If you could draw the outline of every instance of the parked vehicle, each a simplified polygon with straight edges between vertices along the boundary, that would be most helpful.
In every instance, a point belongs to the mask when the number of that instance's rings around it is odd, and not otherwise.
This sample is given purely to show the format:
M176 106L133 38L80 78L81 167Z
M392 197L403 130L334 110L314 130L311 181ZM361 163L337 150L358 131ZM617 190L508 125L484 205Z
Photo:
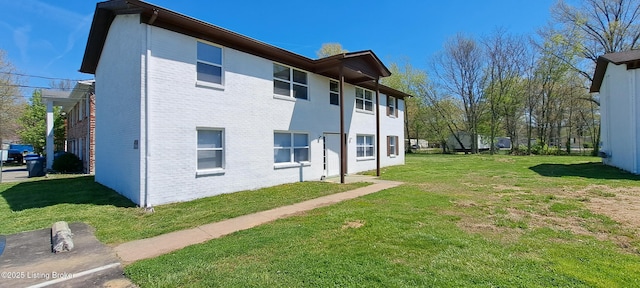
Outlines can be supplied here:
M7 163L13 163L11 162L18 163L22 163L23 161L23 156L21 151L14 149L9 149L8 152Z
M7 162L12 162L20 164L25 164L25 158L27 157L40 156L36 154L35 155L33 146L29 144L10 144L8 151L8 157Z
M456 135L451 134L448 138L446 143L450 151L463 152L467 152L471 151L472 138L470 134L466 132L461 131L456 133ZM477 140L477 147L478 151L486 151L490 149L489 138L483 135L478 135ZM463 146L459 145L462 144Z

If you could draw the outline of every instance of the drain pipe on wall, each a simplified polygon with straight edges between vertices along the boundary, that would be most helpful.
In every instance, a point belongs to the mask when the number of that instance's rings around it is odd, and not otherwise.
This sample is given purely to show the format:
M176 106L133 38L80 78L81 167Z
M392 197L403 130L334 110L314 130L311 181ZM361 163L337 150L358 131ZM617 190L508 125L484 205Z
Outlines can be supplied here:
M149 171L149 167L148 163L150 155L149 148L149 118L149 106L150 102L149 99L150 91L149 93L150 83L149 79L151 48L151 28L150 24L146 24L146 38L145 71L145 107L144 128L145 126L144 154L140 156L144 157L144 174L145 178L144 183L144 188L141 192L145 194L140 196L142 206L146 210L144 211L153 212L153 207L150 207L148 201ZM157 15L157 11L154 11L154 16Z

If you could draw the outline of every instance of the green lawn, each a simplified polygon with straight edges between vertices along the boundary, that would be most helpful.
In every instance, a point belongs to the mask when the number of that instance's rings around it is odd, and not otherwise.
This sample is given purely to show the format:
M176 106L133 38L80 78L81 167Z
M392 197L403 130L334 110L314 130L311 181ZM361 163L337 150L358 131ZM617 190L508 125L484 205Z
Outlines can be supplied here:
M439 155L409 155L405 166L391 167L383 170L383 179L406 181L404 185L233 234L152 259L140 261L126 267L125 272L140 287L301 287L357 286L392 287L558 287L640 287L640 264L638 226L620 223L605 214L596 212L593 207L617 201L622 205L632 197L639 197L640 178L597 163L598 158L584 157L538 157Z
M49 227L56 221L85 222L96 228L96 237L106 244L116 244L128 241L150 237L182 229L192 228L204 224L299 202L368 185L367 183L360 183L344 185L320 182L295 183L255 190L222 195L187 202L156 206L154 213L148 213L137 207L127 199L111 190L97 183L90 176L61 178L55 176L59 179L0 184L0 234L9 234Z

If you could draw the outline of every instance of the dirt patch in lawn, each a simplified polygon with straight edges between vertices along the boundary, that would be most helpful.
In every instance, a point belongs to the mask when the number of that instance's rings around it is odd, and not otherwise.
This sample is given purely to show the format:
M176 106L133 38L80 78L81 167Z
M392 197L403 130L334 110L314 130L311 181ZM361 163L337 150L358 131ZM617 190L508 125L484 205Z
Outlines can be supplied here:
M640 187L618 187L614 188L604 185L589 185L584 189L577 192L584 197L588 197L589 201L586 202L586 206L595 213L605 215L622 225L636 230L636 235L639 236L638 231L640 231Z
M356 220L354 221L348 221L343 224L342 229L357 228L359 228L365 225L365 221L361 220Z
M575 235L582 235L591 236L604 241L611 241L623 249L635 253L639 253L637 243L640 236L640 187L610 187L606 185L590 185L581 189L566 187L526 193L519 187L497 184L493 186L495 193L482 196L486 203L481 205L474 201L469 199L453 201L454 206L463 209L456 211L441 211L449 216L454 214L461 219L456 223L460 228L468 232L498 238L504 241L516 240L529 229L546 227L559 231L568 231ZM567 212L554 212L549 208L555 203L566 204L570 206L576 205ZM599 216L583 216L579 213L580 209L588 209L591 213L605 216L617 223L613 223ZM547 201L528 196L522 199L518 196L526 195L551 195ZM484 217L470 211L465 212L466 208L481 212ZM526 211L516 208L519 204L522 207L528 207ZM502 201L504 197L509 197L508 205ZM516 226L520 223L526 223L526 228ZM505 195L505 191L513 192Z

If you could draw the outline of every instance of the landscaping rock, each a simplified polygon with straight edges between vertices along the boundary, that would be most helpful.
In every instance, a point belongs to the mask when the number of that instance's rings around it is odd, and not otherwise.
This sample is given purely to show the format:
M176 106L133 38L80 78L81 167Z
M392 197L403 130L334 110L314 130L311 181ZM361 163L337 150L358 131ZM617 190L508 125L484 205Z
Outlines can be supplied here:
M72 237L73 235L66 221L60 221L53 224L51 231L52 249L54 253L65 252L71 251L74 247Z

